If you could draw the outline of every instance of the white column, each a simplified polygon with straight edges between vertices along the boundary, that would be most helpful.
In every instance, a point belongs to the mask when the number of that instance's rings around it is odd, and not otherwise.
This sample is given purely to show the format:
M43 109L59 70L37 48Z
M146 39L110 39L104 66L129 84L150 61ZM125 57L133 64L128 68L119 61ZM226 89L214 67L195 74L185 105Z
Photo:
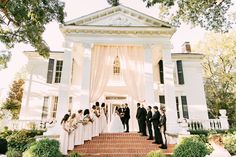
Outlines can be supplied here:
M153 64L152 59L153 57L152 53L152 49L151 45L145 45L144 48L144 72L145 88L145 101L147 105L154 106L155 102L154 91L153 72Z
M92 50L92 44L90 43L83 43L82 45L84 49L83 55L83 59L82 72L81 87L80 104L83 109L89 109L90 107L89 94L90 82L91 64L91 57L92 53L91 48Z
M73 43L69 42L65 42L64 45L64 46L63 65L61 79L59 90L58 99L58 103L56 117L57 122L60 122L63 117L67 112L68 114L68 108L70 92L71 80L72 61L72 51Z
M168 47L165 47L162 53L163 53L163 61L164 79L164 86L165 102L166 108L167 126L167 132L170 133L178 133L180 130L179 126L177 122L177 111L175 97L175 89L173 75L173 63L171 59L171 50L170 52L171 47L170 46L166 46Z

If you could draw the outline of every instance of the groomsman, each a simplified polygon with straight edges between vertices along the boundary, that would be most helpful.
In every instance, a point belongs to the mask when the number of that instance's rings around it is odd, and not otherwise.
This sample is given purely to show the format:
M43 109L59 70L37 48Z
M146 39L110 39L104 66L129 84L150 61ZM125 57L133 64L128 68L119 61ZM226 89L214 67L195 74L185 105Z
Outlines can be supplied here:
M119 115L120 113L120 118L122 122L122 123L125 130L125 109L123 103L122 106L118 109Z
M142 103L142 106L140 110L140 118L139 116L140 123L140 127L142 135L143 136L147 136L146 129L146 120L147 112Z
M153 123L154 129L155 141L152 143L158 144L162 144L162 139L161 134L159 128L160 120L159 122L160 118L160 114L158 110L158 107L156 106L153 107L154 111L154 114L151 119L152 123Z
M137 103L137 107L136 118L138 122L139 132L137 133L141 133L140 120L139 119L140 115L140 111L141 107L140 109L140 103Z
M146 140L153 140L153 134L151 121L152 115L152 110L151 112L152 107L150 106L148 106L147 111L148 111L147 116L147 125L149 134L149 138Z

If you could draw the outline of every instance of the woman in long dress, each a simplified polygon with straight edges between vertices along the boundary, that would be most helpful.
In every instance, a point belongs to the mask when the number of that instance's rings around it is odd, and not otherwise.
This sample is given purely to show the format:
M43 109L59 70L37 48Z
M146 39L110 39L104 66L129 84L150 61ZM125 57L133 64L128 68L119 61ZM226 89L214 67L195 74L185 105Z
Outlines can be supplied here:
M66 114L63 118L61 122L61 126L60 137L60 151L61 151L63 155L67 155L68 147L68 135L70 131L69 128L68 120L70 116L68 115L70 114Z
M83 111L81 110L79 110L77 115L76 118L76 127L77 125L75 132L75 145L80 145L84 144L84 140L83 136L84 138L83 125L82 126L83 118Z
M84 128L83 126L84 130L83 128L84 132L84 140L91 140L92 138L92 126L93 120L91 119L89 109L85 109L84 113L83 124Z
M76 115L74 112L69 119L68 121L69 123L70 131L68 145L68 150L73 150L74 148L75 142L74 144L75 139L75 135L76 121Z
M113 111L113 116L109 127L108 131L112 133L120 133L124 131L124 128L119 115L118 108L117 106L115 109L115 111Z
M100 123L101 128L101 132L104 132L107 126L107 124L105 112L105 103L102 103L100 111L100 121L101 125Z

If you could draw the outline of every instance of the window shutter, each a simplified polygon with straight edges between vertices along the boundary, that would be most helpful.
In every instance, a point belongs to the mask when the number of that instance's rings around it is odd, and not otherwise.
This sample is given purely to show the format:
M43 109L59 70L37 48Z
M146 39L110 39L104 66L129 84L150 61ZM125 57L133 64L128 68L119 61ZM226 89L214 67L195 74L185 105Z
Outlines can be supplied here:
M181 96L182 105L183 115L184 118L189 119L188 108L187 104L187 100L186 96Z
M183 71L182 62L183 61L180 60L176 61L177 65L178 78L179 84L182 84L180 85L184 84L184 78Z
M176 98L176 104L177 114L178 120L180 118L179 107L179 100L177 96Z
M164 75L163 71L164 73L163 68L163 62L161 59L158 64L159 64L159 68L160 82L162 84L164 84Z
M42 116L42 120L46 120L48 115L48 109L49 101L49 97L47 96L45 96L43 102L42 114L41 118Z
M165 104L165 96L161 95L159 97L159 101L161 104Z
M54 62L54 59L49 59L48 67L47 78L47 83L48 83L52 84L53 78Z

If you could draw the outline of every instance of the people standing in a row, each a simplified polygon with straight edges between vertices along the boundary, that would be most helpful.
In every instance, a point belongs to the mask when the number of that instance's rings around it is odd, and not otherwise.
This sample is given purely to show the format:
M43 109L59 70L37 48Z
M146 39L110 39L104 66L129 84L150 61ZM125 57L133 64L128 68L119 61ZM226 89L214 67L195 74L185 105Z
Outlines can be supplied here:
M150 106L149 105L146 112L146 110L142 103L142 107L141 108L139 103L137 103L137 112L136 117L138 121L140 131L138 132L142 133L143 136L147 136L146 131L147 127L148 128L149 138L146 140L152 140L154 139L154 144L161 144L160 148L165 149L167 149L167 141L165 131L166 133L166 122L165 109L163 108L161 108L161 115L160 113L157 106L154 106L153 109L154 113L151 111L152 107ZM154 134L154 138L153 137L153 133L152 126L153 124ZM148 111L148 114L147 112Z
M82 110L79 110L77 114L73 113L71 113L71 115L67 114L64 116L61 122L61 126L60 141L60 149L63 155L67 155L67 151L69 150L73 150L75 145L80 145L84 144L84 141L93 139L92 138L92 137L97 136L105 130L107 124L105 112L105 104L103 104L101 108L96 103L96 107L95 105L92 106L92 110L86 109L84 111L84 115Z

